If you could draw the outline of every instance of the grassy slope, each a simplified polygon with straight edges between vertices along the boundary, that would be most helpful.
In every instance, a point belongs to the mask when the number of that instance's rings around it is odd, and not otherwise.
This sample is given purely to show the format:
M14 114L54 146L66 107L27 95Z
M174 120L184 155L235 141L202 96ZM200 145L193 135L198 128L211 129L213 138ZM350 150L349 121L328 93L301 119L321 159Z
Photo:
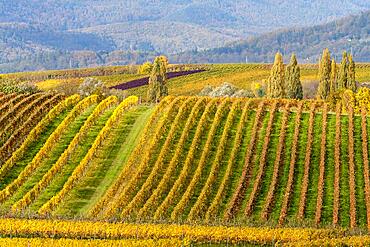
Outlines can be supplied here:
M88 117L91 113L95 107L95 105L90 107L80 115L69 125L64 133L65 133L49 152L49 157L43 160L43 161L33 173L21 187L15 192L13 196L8 199L3 205L3 208L9 208L13 204L20 199L35 185L57 160L63 152L80 128L84 122ZM28 160L31 161L32 157Z
M106 144L98 150L97 156L92 163L91 167L82 179L70 193L63 204L57 209L56 214L69 216L84 215L101 197L118 176L128 158L138 141L141 131L144 127L147 120L152 112L153 108L145 106L139 106L131 109L126 112L123 119L112 131L107 139Z
M80 162L84 157L92 145L96 137L100 131L104 126L106 122L113 112L114 109L109 109L101 115L95 123L91 126L90 130L86 136L82 139L80 145L77 146L73 153L69 158L68 162L64 166L62 170L55 176L52 181L48 186L39 196L30 207L31 211L36 211L53 196L58 193L70 176L75 168Z

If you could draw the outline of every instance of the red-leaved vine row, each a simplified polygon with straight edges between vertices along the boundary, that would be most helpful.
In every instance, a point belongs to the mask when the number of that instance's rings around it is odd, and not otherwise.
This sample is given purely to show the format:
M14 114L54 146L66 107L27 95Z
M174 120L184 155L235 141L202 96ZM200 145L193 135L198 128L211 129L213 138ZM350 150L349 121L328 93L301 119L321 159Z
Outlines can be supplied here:
M295 166L297 158L298 145L301 122L301 119L303 107L303 102L301 102L298 107L295 120L295 127L292 145L290 163L288 179L287 186L285 190L284 197L280 214L279 219L279 224L283 224L287 216L288 209L291 198L291 196L293 189Z
M306 153L304 167L304 174L301 192L300 197L300 201L298 213L298 218L301 219L304 217L305 208L306 204L306 196L308 188L309 180L309 176L311 157L312 150L313 136L314 121L316 105L314 101L311 105L310 115L309 119L308 134L306 150Z
M348 138L349 136L348 145L349 169L349 175L350 195L350 227L352 228L356 227L356 198L355 171L354 142L354 114L353 109L350 105L348 114L349 112L348 119L349 117L348 132Z

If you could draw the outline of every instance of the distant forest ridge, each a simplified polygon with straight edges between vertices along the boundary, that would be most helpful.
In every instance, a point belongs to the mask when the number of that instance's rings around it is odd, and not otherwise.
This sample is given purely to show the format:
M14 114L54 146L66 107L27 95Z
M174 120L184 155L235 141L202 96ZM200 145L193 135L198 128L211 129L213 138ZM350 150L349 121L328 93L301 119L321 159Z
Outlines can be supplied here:
M280 51L288 58L290 53L295 52L300 63L317 63L319 55L324 48L329 48L335 58L339 60L343 49L353 53L355 61L362 62L370 62L370 10L358 15L354 15L324 24L309 27L293 28L285 29L255 36L242 41L232 42L228 45L210 49L195 49L184 51L176 45L172 47L173 52L165 53L158 51L148 43L137 47L127 47L123 49L117 48L117 39L108 38L96 33L88 32L89 28L76 29L67 33L38 26L22 23L0 23L0 73L5 73L23 71L46 70L76 68L136 64L140 64L162 54L167 55L172 63L272 63L275 52ZM195 28L193 36L198 36ZM161 38L166 41L166 36ZM203 35L197 38L202 39ZM197 42L193 38L192 42Z

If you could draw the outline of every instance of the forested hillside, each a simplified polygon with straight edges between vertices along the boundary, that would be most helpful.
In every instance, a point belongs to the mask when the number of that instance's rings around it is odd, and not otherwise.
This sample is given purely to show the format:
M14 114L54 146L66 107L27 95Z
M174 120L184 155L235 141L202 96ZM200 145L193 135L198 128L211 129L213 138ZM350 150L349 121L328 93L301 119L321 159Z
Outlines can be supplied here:
M302 62L317 63L318 56L323 48L328 48L333 52L335 57L339 60L343 50L352 51L357 61L370 61L370 10L357 16L346 17L340 20L331 22L326 24L303 28L295 28L284 30L277 32L273 32L249 39L245 41L234 43L227 46L206 51L193 51L181 54L175 57L174 61L205 63L245 62L247 57L249 62L271 62L276 52L280 51L285 54L295 52Z
M73 1L69 0L63 1L20 0L18 1L4 1L0 3L0 72L48 69L55 69L138 63L148 60L159 54L175 54L191 50L199 51L223 46L231 42L235 42L281 28L296 26L305 26L322 23L370 9L369 1L351 0L341 1L340 6L319 0L311 1L271 0L262 2L250 0L246 1L193 0L179 1L128 1L109 0L95 1L89 0ZM204 56L197 53L186 53L180 59L195 61L204 60ZM270 49L265 53L266 48L257 48L256 62L269 57ZM217 58L211 57L209 61L241 61L236 55ZM268 37L263 36L261 42L269 41ZM305 52L309 55L318 52L309 50ZM296 45L292 43L287 47Z

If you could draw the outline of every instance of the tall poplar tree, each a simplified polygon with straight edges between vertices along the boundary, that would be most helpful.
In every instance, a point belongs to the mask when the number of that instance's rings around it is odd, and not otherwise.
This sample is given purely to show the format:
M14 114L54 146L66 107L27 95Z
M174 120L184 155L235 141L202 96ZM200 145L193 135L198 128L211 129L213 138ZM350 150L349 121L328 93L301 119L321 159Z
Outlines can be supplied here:
M348 68L348 64L347 53L344 51L342 56L342 60L340 66L339 74L338 79L338 89L346 89L347 87L347 80Z
M270 77L268 78L267 85L267 92L266 96L269 98L284 98L285 96L285 75L283 59L282 55L279 51L275 56L275 60L272 68L270 73Z
M333 58L331 64L331 68L330 85L330 94L332 94L336 92L338 88L337 81L338 74L338 70L337 65L334 59Z
M355 71L355 62L353 60L352 53L348 58L348 66L347 83L347 88L353 91L354 93L356 90Z
M164 56L160 56L155 59L153 64L153 68L150 75L149 82L148 96L148 100L152 102L159 102L160 99L168 95L168 89L166 84L167 76L166 78L167 63L168 63Z
M329 95L330 87L330 82L331 66L331 62L330 53L328 49L325 49L323 52L322 57L320 61L319 68L319 85L317 93L317 98L319 99L326 100Z
M300 79L300 69L297 61L296 56L293 52L289 65L286 67L285 78L285 84L286 96L287 98L296 99L302 99L303 97L303 92L302 85Z

